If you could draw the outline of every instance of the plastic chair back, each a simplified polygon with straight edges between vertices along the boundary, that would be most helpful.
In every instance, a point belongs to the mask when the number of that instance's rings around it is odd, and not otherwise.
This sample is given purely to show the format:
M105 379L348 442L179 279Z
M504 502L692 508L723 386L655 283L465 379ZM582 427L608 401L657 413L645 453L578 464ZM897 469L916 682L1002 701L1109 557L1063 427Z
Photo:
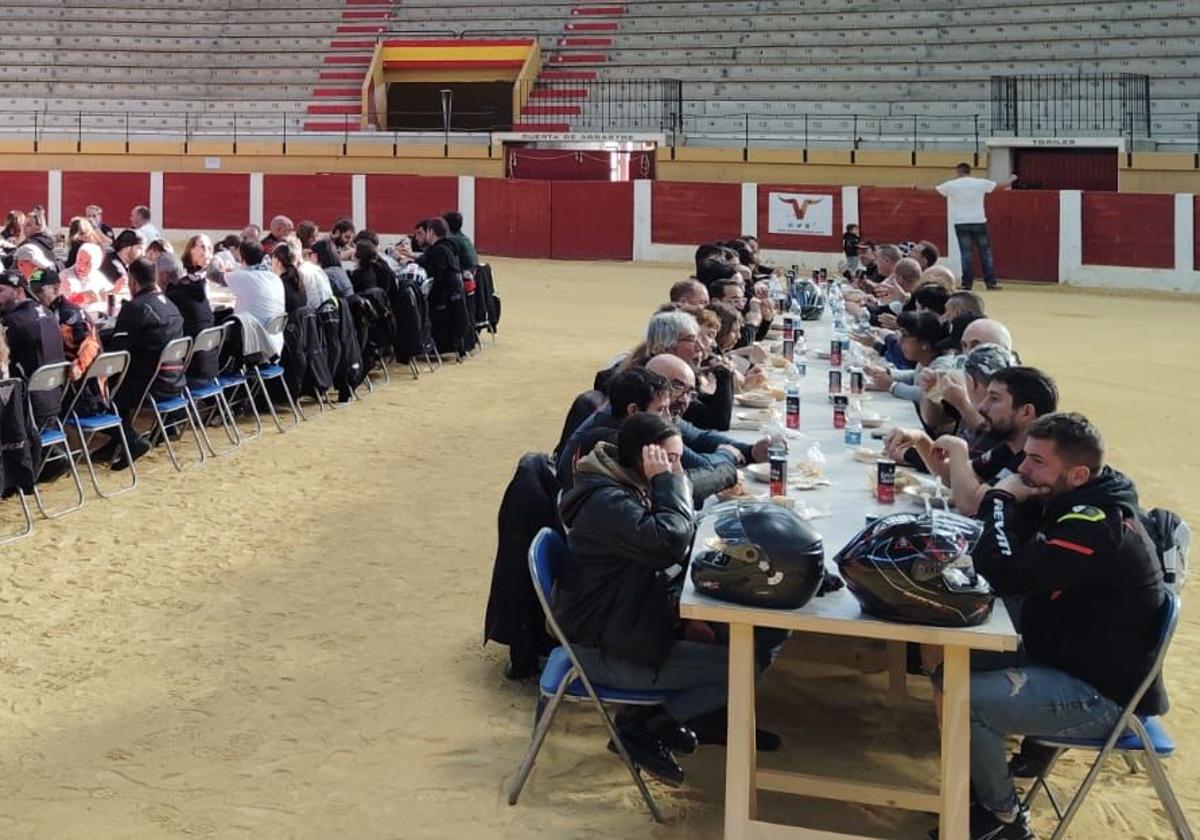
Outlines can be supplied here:
M193 339L192 354L214 351L221 349L225 339L226 325L207 328L199 332Z
M94 359L75 386L73 396L67 408L60 416L69 417L73 415L80 398L85 391L88 384L102 379L107 381L108 401L110 402L124 382L131 356L128 351L113 351L100 354Z
M57 388L65 387L68 380L71 362L61 362L43 365L34 371L27 384L27 389L30 394L51 391Z
M192 345L192 339L186 336L169 341L164 347L160 355L158 366L160 371L167 365L181 365L188 356Z
M288 315L285 313L274 317L267 321L264 328L268 335L276 335L280 334L285 330L288 320Z

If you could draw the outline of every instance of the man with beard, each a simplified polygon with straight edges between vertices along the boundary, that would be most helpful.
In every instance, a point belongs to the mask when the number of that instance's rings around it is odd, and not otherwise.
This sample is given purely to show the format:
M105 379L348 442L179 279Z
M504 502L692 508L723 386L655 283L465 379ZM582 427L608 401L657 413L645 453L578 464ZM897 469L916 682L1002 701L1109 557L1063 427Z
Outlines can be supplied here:
M974 659L970 690L971 747L970 776L976 804L971 807L970 839L1031 840L1028 814L1021 807L1006 758L1005 737L1011 735L1101 737L1110 732L1154 664L1164 587L1156 551L1138 518L1138 493L1128 478L1104 464L1104 444L1098 431L1082 414L1056 413L1038 418L1026 427L1018 470L985 492L980 510L984 531L974 553L975 567L1000 595L1022 599L1017 621L1023 637L1023 650L986 661ZM1159 715L1167 710L1167 699L1161 681L1153 683L1136 710L1139 715Z
M1053 380L1041 371L1030 367L1012 366L995 371L984 395L976 408L982 419L980 434L986 437L986 442L977 442L978 455L972 457L966 439L952 435L943 435L933 442L924 433L898 430L889 438L888 449L895 454L912 447L933 473L949 479L953 500L959 512L965 515L974 515L989 487L1018 471L1025 457L1024 447L1028 430L1036 419L1057 410L1058 392Z

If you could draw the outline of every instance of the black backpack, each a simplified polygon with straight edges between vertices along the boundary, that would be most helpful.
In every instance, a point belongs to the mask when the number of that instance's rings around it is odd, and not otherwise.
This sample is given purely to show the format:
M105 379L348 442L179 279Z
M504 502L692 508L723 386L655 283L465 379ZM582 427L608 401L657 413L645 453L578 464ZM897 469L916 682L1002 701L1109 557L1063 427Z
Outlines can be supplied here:
M1190 527L1177 513L1160 508L1156 508L1147 512L1142 511L1139 517L1156 549L1162 569L1164 582L1168 588L1176 594L1180 594L1186 581L1191 537Z

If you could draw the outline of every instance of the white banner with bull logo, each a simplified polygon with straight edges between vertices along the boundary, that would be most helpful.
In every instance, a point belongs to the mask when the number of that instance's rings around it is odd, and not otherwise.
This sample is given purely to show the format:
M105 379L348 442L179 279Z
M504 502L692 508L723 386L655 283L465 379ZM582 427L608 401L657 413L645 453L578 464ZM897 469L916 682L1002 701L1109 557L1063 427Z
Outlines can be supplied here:
M794 234L828 236L833 234L833 196L826 194L811 194L770 192L769 197L768 220L768 231L773 234Z

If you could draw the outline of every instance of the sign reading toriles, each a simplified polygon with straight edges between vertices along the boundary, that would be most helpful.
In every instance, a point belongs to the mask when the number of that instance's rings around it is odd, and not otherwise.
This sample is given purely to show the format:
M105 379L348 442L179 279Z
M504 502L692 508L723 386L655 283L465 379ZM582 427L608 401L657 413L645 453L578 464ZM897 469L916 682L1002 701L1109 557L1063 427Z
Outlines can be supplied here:
M823 194L777 193L773 192L769 194L768 230L772 234L794 234L828 236L833 234L833 196Z

